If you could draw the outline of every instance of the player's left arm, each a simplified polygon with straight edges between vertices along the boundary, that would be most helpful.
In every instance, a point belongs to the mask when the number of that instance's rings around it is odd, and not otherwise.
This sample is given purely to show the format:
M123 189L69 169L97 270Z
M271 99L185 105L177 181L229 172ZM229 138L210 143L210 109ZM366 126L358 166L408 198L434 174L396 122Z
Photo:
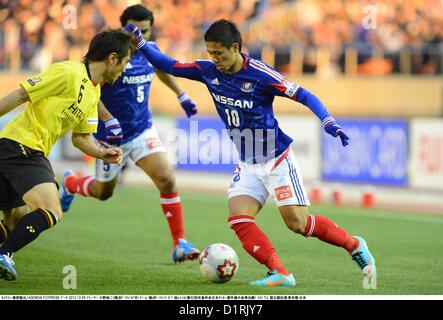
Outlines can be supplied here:
M173 76L159 70L156 70L156 73L160 80L167 86L176 94L181 106L185 111L188 117L190 117L196 114L197 110L195 102L183 91L181 89L177 83Z
M90 133L81 133L73 132L71 139L74 146L83 152L93 157L104 160L105 162L117 164L122 164L122 150L116 147L102 148L98 147L95 143Z
M99 100L98 105L98 118L104 123L106 132L106 143L111 146L120 146L123 138L123 132L122 128L118 119L114 117L101 100Z
M306 106L322 121L324 129L327 133L335 137L339 136L343 146L349 145L349 138L342 128L329 113L327 109L318 97L307 90L281 76L283 79L279 82L273 78L268 85L275 95L282 96L296 101Z
M0 99L0 117L8 113L23 103L30 101L29 95L27 93L23 88L19 88L6 96L4 98Z
M159 51L158 47L152 45L145 41L139 29L134 24L128 24L125 28L125 30L133 34L136 41L136 50L139 50L155 68L173 76L185 78L205 83L201 71L202 68L198 61L187 63L180 62L166 55Z

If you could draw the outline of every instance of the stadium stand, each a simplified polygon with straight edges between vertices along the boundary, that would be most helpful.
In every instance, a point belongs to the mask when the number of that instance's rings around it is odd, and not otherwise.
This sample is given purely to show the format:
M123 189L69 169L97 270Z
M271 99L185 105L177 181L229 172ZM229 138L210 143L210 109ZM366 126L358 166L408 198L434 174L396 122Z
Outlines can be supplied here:
M380 74L400 73L413 74L443 74L443 7L438 0L403 1L399 0L379 1L360 1L354 0L338 1L316 0L309 1L261 0L231 0L227 1L193 0L153 0L140 2L153 10L156 19L153 37L161 48L175 56L185 58L201 55L202 43L201 34L211 21L227 16L243 28L245 46L253 57L262 58L282 72L295 71L306 73L338 74L343 73ZM60 61L68 58L81 56L85 46L96 32L105 27L119 27L119 14L130 1L96 0L0 0L0 68L7 69L38 69L52 61ZM361 23L366 20L368 28Z

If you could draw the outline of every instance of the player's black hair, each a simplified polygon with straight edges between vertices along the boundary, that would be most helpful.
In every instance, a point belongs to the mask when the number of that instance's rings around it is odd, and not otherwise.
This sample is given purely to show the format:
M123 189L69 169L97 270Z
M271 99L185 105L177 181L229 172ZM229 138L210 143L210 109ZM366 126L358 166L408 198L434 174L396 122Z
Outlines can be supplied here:
M113 52L117 53L120 62L128 53L132 54L135 50L133 42L133 36L127 32L120 29L109 29L96 34L90 43L88 51L84 58L84 62L97 61L103 61Z
M154 24L154 17L152 12L144 6L137 4L138 5L133 5L126 8L123 12L120 17L120 20L122 27L126 26L128 20L133 20L138 21L149 20L151 24L151 28Z
M230 48L234 42L239 44L239 49L241 52L242 46L242 39L241 34L236 25L232 22L228 20L224 19L220 19L213 23L209 28L204 35L204 40L207 42L214 42L221 43L225 48Z

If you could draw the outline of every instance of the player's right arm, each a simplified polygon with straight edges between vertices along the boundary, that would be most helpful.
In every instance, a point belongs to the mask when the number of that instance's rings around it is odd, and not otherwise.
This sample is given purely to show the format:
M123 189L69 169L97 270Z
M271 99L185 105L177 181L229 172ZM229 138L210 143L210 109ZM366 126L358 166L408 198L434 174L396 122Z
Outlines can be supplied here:
M11 93L0 100L0 117L8 113L23 103L30 101L29 95L28 94L23 88L19 88Z
M180 62L164 54L146 42L141 34L140 30L136 26L132 24L128 24L125 28L126 31L133 33L137 40L136 49L140 51L149 61L154 67L166 73L174 76L181 77L202 82L204 82L201 72L201 66L197 62L185 63Z

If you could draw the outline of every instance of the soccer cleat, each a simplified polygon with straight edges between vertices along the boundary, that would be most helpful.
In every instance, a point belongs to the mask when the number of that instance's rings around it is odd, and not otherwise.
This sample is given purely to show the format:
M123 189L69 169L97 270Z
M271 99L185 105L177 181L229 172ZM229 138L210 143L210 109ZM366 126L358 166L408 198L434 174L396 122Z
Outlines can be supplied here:
M268 272L266 277L264 279L251 282L250 281L250 285L259 286L264 286L271 287L278 286L295 287L296 285L296 281L293 275L291 273L287 276L277 273L277 270L273 270Z
M179 262L183 262L186 260L192 260L197 259L200 253L200 249L199 251L193 244L188 242L184 239L179 239L179 244L175 246L175 247L172 254L172 258L175 263Z
M352 252L351 255L352 259L356 262L362 271L365 277L372 277L376 275L375 259L370 252L367 245L365 240L362 238L357 236L355 237L359 242L359 247Z
M16 279L17 278L17 274L13 266L14 264L14 260L13 262L12 257L7 254L0 254L0 278L2 278L6 280L7 281L11 281Z
M72 177L76 177L74 173L70 170L65 172L63 178L60 189L59 194L60 201L62 208L62 212L67 212L70 208L71 205L74 198L74 194L70 193L67 189L65 183L66 183L66 179L72 176Z

